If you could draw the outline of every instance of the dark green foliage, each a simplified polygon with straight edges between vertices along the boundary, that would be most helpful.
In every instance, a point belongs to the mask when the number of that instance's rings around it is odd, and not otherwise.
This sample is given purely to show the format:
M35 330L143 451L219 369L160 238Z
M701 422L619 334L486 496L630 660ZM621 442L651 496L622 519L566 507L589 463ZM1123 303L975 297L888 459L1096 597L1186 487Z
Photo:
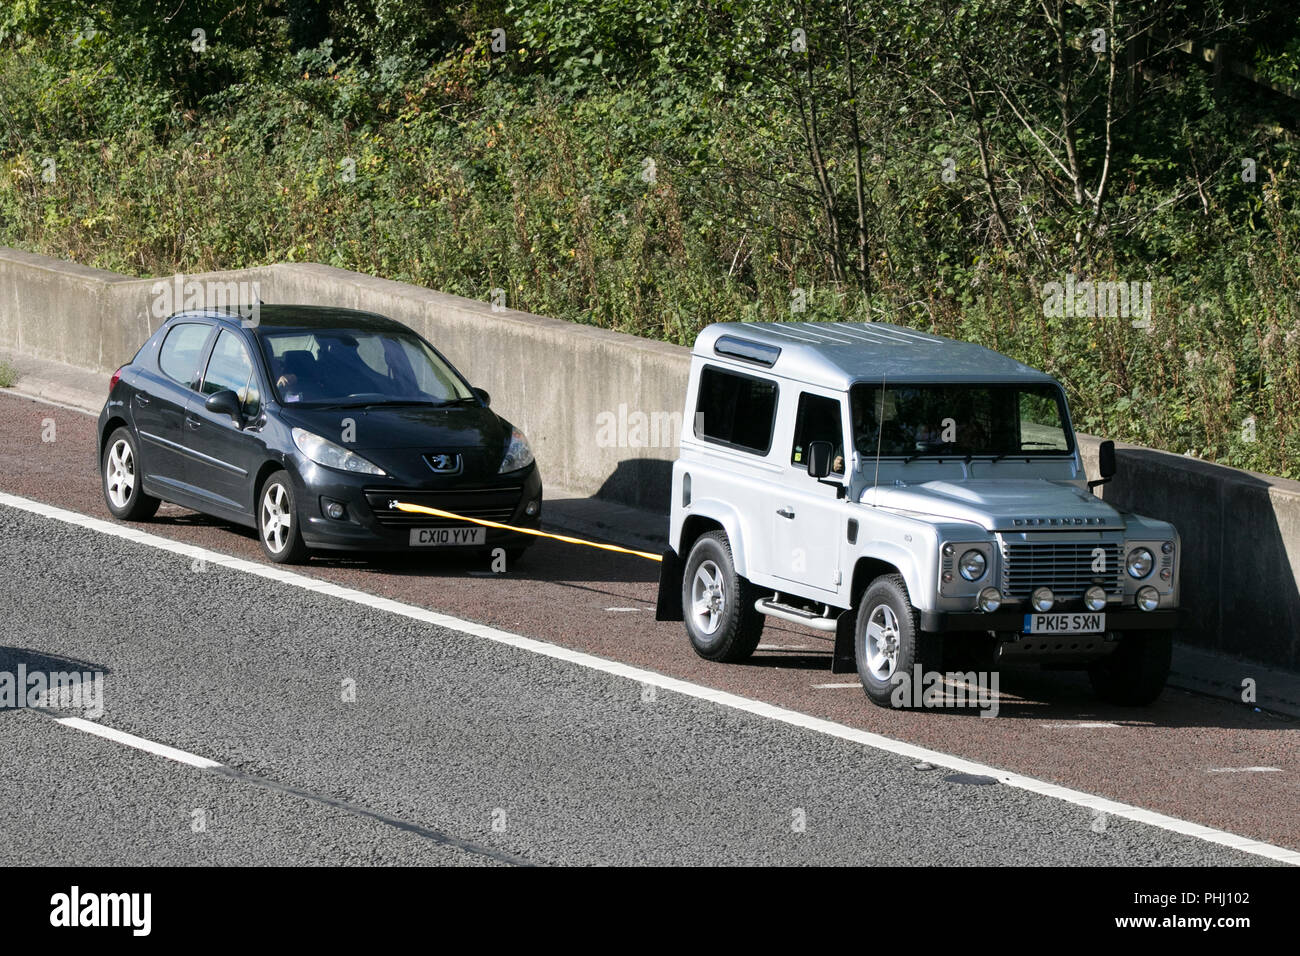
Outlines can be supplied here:
M900 322L983 343L1053 372L1066 383L1079 429L1300 478L1300 229L1295 149L1298 101L1270 87L1295 83L1300 24L1262 5L1229 13L1217 3L983 0L855 5L689 0L482 0L462 4L297 0L278 3L18 0L0 9L0 242L142 276L309 259L485 299L498 287L512 306L685 344L708 322L735 319L867 319ZM1149 324L1141 316L1052 314L1050 283L1151 282ZM1225 51L1216 72L1201 50Z

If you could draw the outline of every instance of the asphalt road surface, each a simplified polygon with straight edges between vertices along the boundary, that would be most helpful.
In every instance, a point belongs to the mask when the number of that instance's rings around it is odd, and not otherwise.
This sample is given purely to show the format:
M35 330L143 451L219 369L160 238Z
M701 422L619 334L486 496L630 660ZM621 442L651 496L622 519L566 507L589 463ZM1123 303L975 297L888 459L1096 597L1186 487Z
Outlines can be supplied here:
M287 574L264 563L253 534L170 506L139 527L35 513L36 501L107 522L94 461L93 419L74 411L0 396L0 491L24 499L0 504L0 590L5 610L0 673L78 671L102 673L103 714L81 723L60 707L1 709L0 862L82 864L218 863L543 865L604 863L1261 864L1271 860L1183 832L1167 818L1210 827L1282 848L1300 849L1297 721L1172 689L1151 709L1101 706L1075 674L1004 674L998 718L951 712L889 712L870 705L849 676L829 674L829 642L795 627L768 626L762 651L747 665L710 664L693 655L679 625L653 622L656 565L546 541L503 575L456 556L318 559ZM1052 784L1165 815L1148 823L1049 795ZM948 770L964 760L1007 771L1007 783L967 786ZM953 759L921 770L909 744ZM176 542L212 550L211 561L175 551ZM134 542L119 535L133 527L154 537ZM254 563L231 567L222 555Z

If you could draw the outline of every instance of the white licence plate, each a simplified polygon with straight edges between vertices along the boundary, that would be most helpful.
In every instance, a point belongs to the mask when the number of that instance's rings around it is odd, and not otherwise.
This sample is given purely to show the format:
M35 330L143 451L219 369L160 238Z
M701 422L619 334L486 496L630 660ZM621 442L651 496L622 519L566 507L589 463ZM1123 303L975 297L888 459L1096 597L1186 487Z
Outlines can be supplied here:
M1105 613L1091 612L1075 612L1071 613L1024 614L1023 632L1027 634L1042 634L1051 633L1066 634L1099 633L1105 629Z
M485 542L486 529L482 527L450 527L446 528L411 528L409 542L411 546L437 547L442 546L482 546Z

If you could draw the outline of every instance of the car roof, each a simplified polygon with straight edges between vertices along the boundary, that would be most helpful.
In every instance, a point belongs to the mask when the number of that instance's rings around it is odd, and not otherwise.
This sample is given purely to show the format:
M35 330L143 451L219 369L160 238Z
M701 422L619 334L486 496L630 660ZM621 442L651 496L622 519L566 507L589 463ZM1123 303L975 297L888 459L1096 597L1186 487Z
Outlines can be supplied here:
M897 381L902 382L976 382L1007 381L1043 383L1055 381L1051 376L1000 353L978 345L886 323L774 322L730 322L712 324L699 333L693 351L694 356L714 361L726 361L756 369L769 368L776 374L813 384L844 388L859 382ZM748 345L756 346L761 361L737 357ZM721 352L717 351L720 339L725 339ZM774 349L781 350L773 361Z
M338 307L289 304L270 304L262 303L257 306L257 322L247 324L259 332L290 330L343 329L354 331L410 331L407 327L395 320L375 313ZM201 318L214 319L237 324L248 319L248 315L232 309L201 309L178 313L171 318Z

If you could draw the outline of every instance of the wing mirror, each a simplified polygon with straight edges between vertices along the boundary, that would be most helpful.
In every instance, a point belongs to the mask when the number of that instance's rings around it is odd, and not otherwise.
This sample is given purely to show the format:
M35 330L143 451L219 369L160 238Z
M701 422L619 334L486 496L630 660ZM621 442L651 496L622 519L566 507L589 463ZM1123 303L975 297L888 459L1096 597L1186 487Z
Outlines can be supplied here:
M831 471L833 448L830 442L824 441L814 441L809 444L807 472L809 476L820 480L826 478Z
M831 467L834 450L832 444L826 441L814 441L809 443L807 473L821 483L833 486L837 489L837 498L843 498L846 494L845 486L841 481L833 480L828 480L827 476L831 474Z
M475 395L482 401L485 406L490 406L490 395L484 388L473 387L472 390Z
M1101 478L1087 482L1089 489L1108 483L1117 471L1114 442L1109 439L1100 443L1098 450L1098 471Z
M237 424L242 425L242 414L241 403L236 393L232 390L222 389L209 396L205 402L205 409L215 414L224 414L230 416Z

